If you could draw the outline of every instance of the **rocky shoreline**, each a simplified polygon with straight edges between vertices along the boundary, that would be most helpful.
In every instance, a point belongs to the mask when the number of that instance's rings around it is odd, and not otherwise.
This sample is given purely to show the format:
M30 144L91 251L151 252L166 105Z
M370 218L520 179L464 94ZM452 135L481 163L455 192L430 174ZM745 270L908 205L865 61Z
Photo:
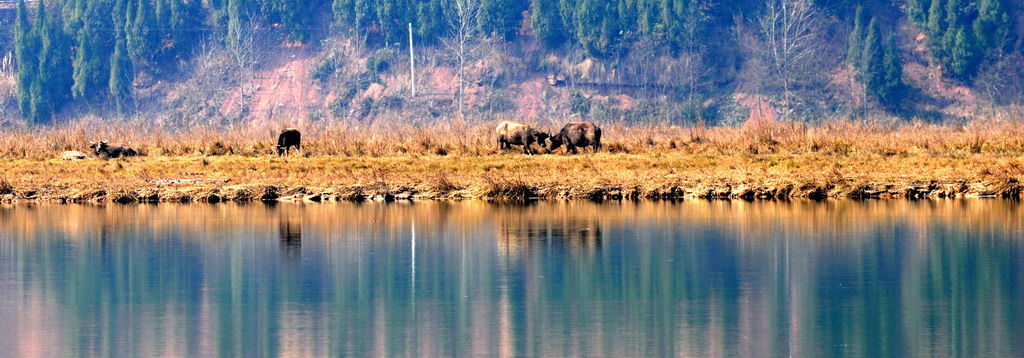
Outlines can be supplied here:
M1018 180L1012 178L998 181L974 181L895 183L858 183L851 180L823 183L768 182L762 183L667 183L660 185L614 185L531 184L493 181L465 187L439 187L435 184L387 185L344 185L333 187L316 187L256 184L234 184L223 181L216 182L193 180L155 182L151 185L137 188L77 187L60 186L33 188L10 187L0 192L0 202L7 203L118 203L201 202L206 203L268 201L314 202L339 201L359 202L369 201L448 200L531 200L564 199L616 200L662 199L680 200L691 199L716 200L832 199L841 198L864 199L900 199L989 198L1018 199L1022 198L1022 185Z

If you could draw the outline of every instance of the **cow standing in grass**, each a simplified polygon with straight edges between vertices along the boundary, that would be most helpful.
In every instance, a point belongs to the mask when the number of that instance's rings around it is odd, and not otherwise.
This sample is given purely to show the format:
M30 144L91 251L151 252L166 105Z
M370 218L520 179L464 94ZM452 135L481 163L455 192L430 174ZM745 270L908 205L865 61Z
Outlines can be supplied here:
M90 141L91 145L88 147L93 150L95 156L102 158L110 158L133 157L139 155L136 151L128 146L123 144L110 144L106 141L96 142Z
M550 137L546 132L539 131L524 123L509 121L503 121L496 127L497 141L500 150L507 150L512 148L512 145L523 145L524 154L536 154L531 148L532 143L536 143L546 148L546 140Z
M577 148L581 148L592 147L593 153L597 153L601 147L601 129L592 123L586 122L572 122L563 127L559 133L551 137L551 144L548 149L552 151L563 145L566 145L567 150L573 154L578 154Z
M301 133L296 128L285 128L279 135L276 150L278 156L287 154L290 148L295 147L296 151L300 150L301 144Z

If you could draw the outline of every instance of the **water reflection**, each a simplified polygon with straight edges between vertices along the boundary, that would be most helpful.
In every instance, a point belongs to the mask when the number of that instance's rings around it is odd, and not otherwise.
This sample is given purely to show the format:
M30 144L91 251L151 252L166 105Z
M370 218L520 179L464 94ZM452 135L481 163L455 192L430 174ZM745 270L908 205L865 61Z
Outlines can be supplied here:
M301 219L293 215L289 216L282 215L279 219L279 234L281 250L284 255L286 261L291 264L295 264L301 260L302 236L302 230Z
M1024 356L1024 308L1017 303L1024 297L1024 223L1018 201L959 201L695 202L542 202L526 206L479 203L212 205L92 206L0 206L0 321L13 322L0 327L0 352L23 356L175 355L180 356L245 355L325 356L329 355L530 356Z

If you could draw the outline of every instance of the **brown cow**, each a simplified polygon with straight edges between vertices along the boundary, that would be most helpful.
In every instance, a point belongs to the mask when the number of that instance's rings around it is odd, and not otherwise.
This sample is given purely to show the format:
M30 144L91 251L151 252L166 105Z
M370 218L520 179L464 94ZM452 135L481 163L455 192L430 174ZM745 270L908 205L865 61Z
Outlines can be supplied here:
M285 128L279 135L276 150L278 156L286 154L291 147L295 147L296 151L300 150L301 142L301 133L296 128Z
M500 150L506 150L511 149L512 145L522 145L524 148L524 154L536 154L531 148L532 143L536 143L546 148L546 141L550 136L548 133L536 130L528 124L510 121L503 121L496 127L497 141Z
M558 134L551 137L551 144L548 149L552 151L565 144L568 151L574 154L578 153L577 148L591 147L594 153L598 152L601 147L601 129L592 123L586 122L573 122L566 125Z

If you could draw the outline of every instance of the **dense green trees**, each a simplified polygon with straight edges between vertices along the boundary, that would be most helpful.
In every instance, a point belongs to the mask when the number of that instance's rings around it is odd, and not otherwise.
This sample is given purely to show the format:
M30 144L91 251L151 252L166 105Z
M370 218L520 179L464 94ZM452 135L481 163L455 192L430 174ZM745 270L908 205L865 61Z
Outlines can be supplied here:
M342 29L376 47L405 45L408 23L413 25L417 42L428 45L453 35L453 0L46 0L31 9L21 0L12 26L18 108L24 118L44 123L70 99L90 100L94 103L109 103L123 109L131 99L136 71L158 76L181 64L204 42L230 48L240 46L257 25L274 33L276 41L315 41L327 33L326 28ZM478 7L473 37L487 36L513 42L527 25L547 49L582 48L588 56L607 60L611 68L626 68L628 61L647 61L657 57L684 59L695 65L673 71L714 71L706 68L725 65L709 60L714 55L739 53L742 46L732 32L737 24L751 24L764 10L764 0L472 0ZM1020 46L1014 36L1014 10L1008 0L917 0L895 1L811 0L815 7L833 10L820 12L851 23L846 58L871 95L887 106L898 107L907 89L902 80L902 63L894 32L880 29L896 27L892 15L873 19L866 14L884 9L904 8L908 18L926 34L928 50L945 75L970 85L980 68ZM696 86L698 74L672 74L676 85ZM848 25L829 27L832 34ZM852 19L844 16L853 9L858 9Z
M23 117L27 118L31 117L31 103L30 90L38 68L38 38L28 19L29 14L24 0L19 0L16 17L15 34L15 60L18 70L16 83L17 99L20 112Z
M81 30L78 39L78 47L75 59L72 92L75 99L82 99L91 97L103 92L103 87L102 62L97 50L97 45L94 37L89 37L87 31Z
M904 97L905 87L903 79L903 64L893 35L889 36L888 40L884 40L878 19L872 16L868 25L862 29L861 23L865 20L863 10L858 9L855 19L854 29L849 36L848 45L848 62L852 64L856 75L862 82L866 90L866 94L872 95L882 104L890 108L897 108Z
M18 4L16 19L15 59L18 70L17 86L19 111L23 117L34 123L48 123L53 116L70 98L72 79L71 48L74 44L64 32L64 23L60 13L48 14L43 1L38 1L34 21L28 22L28 11L23 1Z
M156 15L152 5L148 0L138 0L135 4L134 8L135 12L131 18L131 24L126 25L126 39L129 52L135 61L149 61L156 53L159 47L160 41L159 35L153 28L156 23Z
M938 63L949 76L969 83L985 61L1003 51L1011 34L1011 19L1003 0L981 0L974 2L967 2L963 0L911 0L906 6L909 18L924 30L928 37L929 50ZM927 5L928 11L922 11Z
M119 112L125 112L127 109L127 105L131 100L131 95L132 91L131 84L133 82L135 73L133 64L129 56L125 40L119 38L116 42L115 48L110 60L110 77L108 83L109 92Z
M549 0L533 0L531 7L531 23L535 34L544 44L550 48L556 48L560 46L568 40L567 34L564 28L563 23L557 3Z
M905 96L906 86L903 79L903 63L897 46L894 37L890 36L884 49L883 59L881 65L883 69L881 81L875 91L881 102L890 108L899 106Z
M522 14L529 6L529 2L524 0L480 0L480 16L479 14L480 27L485 33L500 37L506 40L513 40L518 32L522 18Z
M864 51L864 45L863 43L865 35L866 27L865 20L866 22L865 13L863 7L858 7L855 14L853 28L849 35L847 47L847 61L854 66L859 68L861 55Z

